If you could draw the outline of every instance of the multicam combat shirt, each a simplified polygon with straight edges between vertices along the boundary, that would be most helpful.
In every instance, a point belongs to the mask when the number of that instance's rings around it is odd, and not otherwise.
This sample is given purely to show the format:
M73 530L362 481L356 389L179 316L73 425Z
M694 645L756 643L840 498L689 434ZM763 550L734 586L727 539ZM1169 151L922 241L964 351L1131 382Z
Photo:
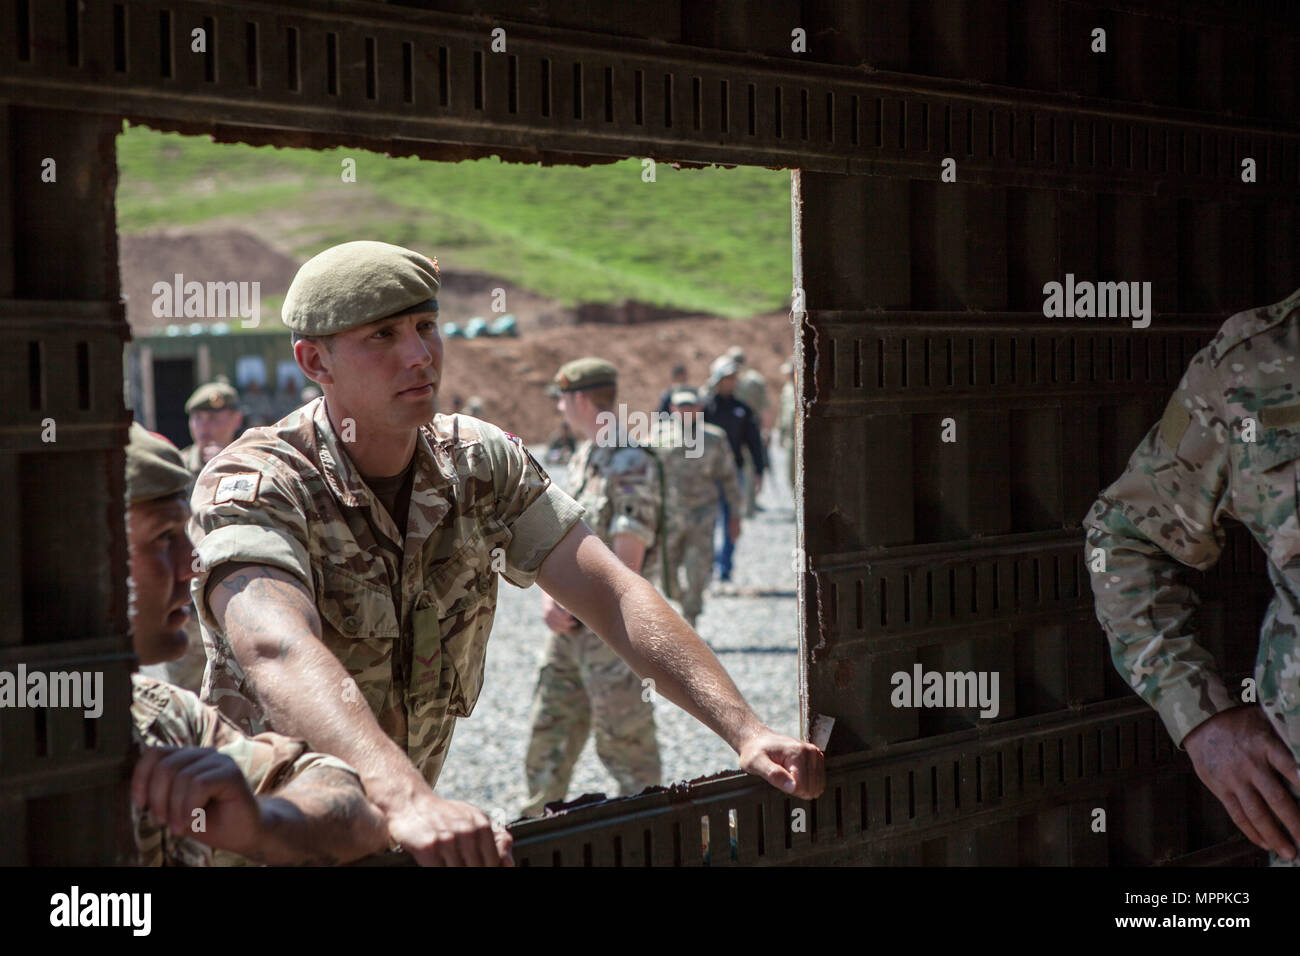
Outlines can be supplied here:
M190 531L204 568L192 585L210 659L202 694L247 731L267 729L267 717L203 596L207 578L225 562L249 562L283 569L298 578L313 593L321 619L323 641L358 686L322 689L320 693L360 693L391 740L404 749L431 785L436 782L456 721L472 713L482 683L485 651L495 610L498 571L517 587L531 586L545 557L581 517L583 509L555 486L518 440L488 423L462 415L439 415L419 431L405 538L359 474L328 419L324 398L317 398L273 425L248 431L210 462L195 487Z
M676 530L688 524L703 521L708 524L711 533L711 516L716 513L720 490L733 514L738 514L741 502L737 471L726 434L721 428L703 422L702 417L695 427L693 440L699 444L692 449L686 448L682 425L668 420L655 428L649 443L663 463L666 488L666 522L669 529ZM699 453L693 458L689 452Z
M642 571L649 569L656 542L660 505L659 469L649 451L620 439L620 444L599 445L589 440L580 445L568 463L567 483L573 495L585 510L588 527L612 550L615 536L624 533L631 534L643 542L647 550Z
M353 768L336 757L309 752L304 741L269 732L249 737L212 707L201 703L197 696L181 688L137 673L132 675L133 694L131 712L135 737L143 746L211 747L234 759L255 795L272 794L306 771L320 767L331 767L357 776ZM143 865L212 866L214 850L190 838L173 836L167 827L145 817L140 809L132 807L135 837ZM217 853L220 862L248 862L231 853Z
M1299 290L1282 303L1233 315L1208 345L1196 354L1162 418L1133 454L1123 475L1101 495L1084 521L1088 564L1094 567L1094 548L1102 549L1106 569L1091 571L1097 614L1108 635L1115 665L1139 694L1157 710L1177 745L1201 722L1242 702L1219 677L1214 660L1188 625L1198 600L1178 576L1179 563L1203 570L1217 562L1224 544L1223 521L1229 517L1244 524L1269 556L1268 573L1276 591L1263 622L1255 672L1258 702L1300 760L1300 531L1297 492L1300 464L1300 294Z

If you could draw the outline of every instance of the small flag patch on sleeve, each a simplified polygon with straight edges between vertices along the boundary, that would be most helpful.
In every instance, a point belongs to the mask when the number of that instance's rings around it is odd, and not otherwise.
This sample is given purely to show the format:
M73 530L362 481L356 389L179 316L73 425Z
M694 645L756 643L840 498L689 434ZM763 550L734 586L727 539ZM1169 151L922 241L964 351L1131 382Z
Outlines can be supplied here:
M234 501L252 502L256 501L260 485L261 473L237 473L223 476L220 480L214 493L213 505Z

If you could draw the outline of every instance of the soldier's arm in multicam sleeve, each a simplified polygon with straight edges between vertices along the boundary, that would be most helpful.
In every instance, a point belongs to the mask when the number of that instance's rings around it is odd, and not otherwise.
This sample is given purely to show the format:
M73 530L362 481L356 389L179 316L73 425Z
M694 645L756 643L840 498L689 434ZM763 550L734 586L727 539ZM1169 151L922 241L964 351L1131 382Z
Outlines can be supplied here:
M610 526L612 550L627 567L636 572L641 573L646 552L655 544L659 524L660 492L659 469L652 452L635 448L626 448L618 451L612 458L607 483L613 517Z
M1177 746L1203 721L1240 703L1228 693L1211 654L1197 640L1192 621L1198 598L1184 580L1184 565L1203 570L1217 562L1224 543L1223 519L1226 513L1231 470L1230 445L1232 422L1225 421L1220 400L1223 390L1203 351L1195 357L1159 424L1153 427L1133 454L1120 478L1104 491L1083 522L1086 532L1086 562L1090 569L1097 616L1108 637L1115 666L1139 695L1156 709Z

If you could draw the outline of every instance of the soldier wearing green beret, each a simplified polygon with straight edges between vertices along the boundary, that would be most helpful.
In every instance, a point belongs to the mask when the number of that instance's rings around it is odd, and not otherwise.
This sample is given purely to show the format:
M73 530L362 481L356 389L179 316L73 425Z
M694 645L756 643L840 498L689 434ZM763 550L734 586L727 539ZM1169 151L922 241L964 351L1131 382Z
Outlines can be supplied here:
M582 523L582 508L557 488L516 438L473 416L434 414L444 358L436 305L440 279L435 260L385 242L357 241L329 248L302 265L286 296L282 318L294 334L297 365L325 394L271 427L250 429L208 463L195 488L193 529L203 566L193 589L211 659L204 693L241 726L303 735L317 749L337 754L358 769L371 797L387 814L389 835L423 863L508 865L511 839L474 806L441 798L433 791L458 717L469 717L478 697L500 574L517 587L538 583L670 698L710 725L740 753L742 766L804 798L825 786L821 752L810 745L773 733L756 718L709 650L646 582L627 568Z
M276 864L343 862L376 852L387 844L386 829L381 811L367 800L356 773L340 759L308 751L304 742L268 732L251 738L189 692L140 673L132 675L132 717L134 734L142 749L131 779L133 822L142 862L148 865L206 865L250 860ZM174 659L184 650L186 637L181 627L189 612L189 582L195 575L186 524L190 514L185 495L192 478L176 448L164 438L132 424L126 451L131 602L130 623L134 650L143 665Z
M626 796L660 784L661 764L655 733L653 702L644 694L641 679L604 639L544 592L543 617L550 631L532 703L530 740L524 764L529 796L521 812L526 816L539 815L547 803L564 800L575 764L594 724L597 753ZM617 370L605 360L590 357L567 362L555 377L558 410L575 434L584 438L569 461L568 486L584 510L587 526L632 572L640 573L659 537L660 486L658 470L648 450L632 446L612 429L603 442L595 442L603 413L611 413L616 400Z
M231 385L220 382L210 382L198 387L186 402L184 408L188 417L189 429L193 442L181 452L183 462L195 477L213 456L232 441L242 426L243 420L238 393Z

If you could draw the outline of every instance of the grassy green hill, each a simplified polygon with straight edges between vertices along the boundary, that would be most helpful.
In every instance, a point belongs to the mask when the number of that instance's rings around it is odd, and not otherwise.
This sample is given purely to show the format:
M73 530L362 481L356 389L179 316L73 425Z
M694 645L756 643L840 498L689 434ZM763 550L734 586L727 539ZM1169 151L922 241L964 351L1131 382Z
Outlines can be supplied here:
M336 242L364 237L411 245L460 269L488 272L567 305L635 299L657 305L737 317L786 308L792 286L789 172L755 168L680 170L658 163L655 183L644 182L639 158L591 168L526 166L490 159L449 164L390 158L356 149L318 151L225 144L131 126L119 138L118 226L125 233L218 221L268 235L305 258ZM356 183L341 182L344 158L355 159Z

